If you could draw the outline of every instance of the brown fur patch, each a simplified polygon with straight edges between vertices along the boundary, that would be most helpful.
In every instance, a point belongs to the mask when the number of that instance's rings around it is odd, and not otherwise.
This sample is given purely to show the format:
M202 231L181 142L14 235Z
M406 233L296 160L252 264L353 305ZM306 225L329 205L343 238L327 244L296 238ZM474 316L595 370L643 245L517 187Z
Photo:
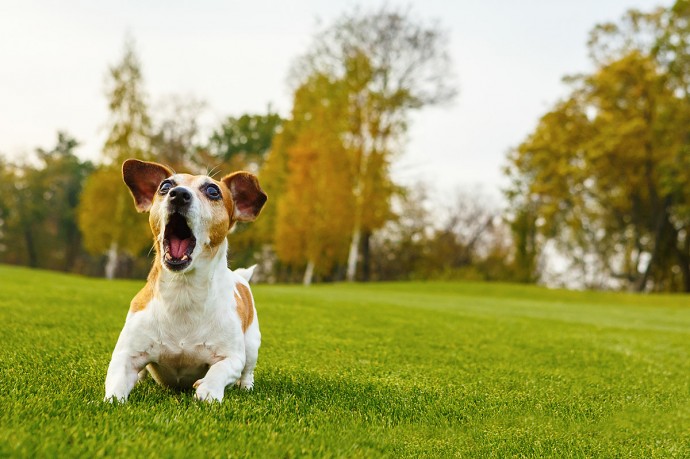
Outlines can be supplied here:
M234 212L234 206L230 192L227 188L224 183L211 179L221 189L222 201L212 201L213 223L209 231L210 246L214 247L218 246L224 241L235 222L232 216Z
M214 181L220 188L222 192L223 197L223 201L228 215L230 219L230 227L234 222L234 217L235 208L230 189L227 187L226 183L214 180Z
M231 221L224 205L220 201L212 202L212 224L209 230L209 237L211 246L215 247L221 244L226 239L231 227Z
M236 309L242 323L242 329L244 333L246 331L253 321L254 315L254 308L252 296L249 288L242 284L238 283L236 285L236 290L234 295L237 303Z
M156 259L147 279L147 283L145 285L135 296L131 301L129 311L132 313L136 313L145 309L153 298L154 286L157 281L160 269L160 264L159 257L157 254Z

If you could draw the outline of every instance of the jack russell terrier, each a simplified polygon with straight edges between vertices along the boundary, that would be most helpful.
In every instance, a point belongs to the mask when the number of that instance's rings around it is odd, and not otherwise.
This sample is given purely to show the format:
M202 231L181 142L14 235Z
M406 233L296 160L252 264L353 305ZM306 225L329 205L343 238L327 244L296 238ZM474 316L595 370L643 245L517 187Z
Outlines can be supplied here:
M148 373L161 385L178 389L196 388L196 399L208 401L222 401L225 387L236 383L243 389L252 389L261 336L249 282L253 269L231 271L227 265L227 236L236 221L254 221L267 199L255 176L247 172L237 172L226 176L219 181L200 175L176 174L160 164L129 159L123 163L122 172L124 181L132 193L138 212L150 211L149 223L154 236L155 260L146 284L133 299L122 331L115 347L105 380L105 400L125 401L136 382Z

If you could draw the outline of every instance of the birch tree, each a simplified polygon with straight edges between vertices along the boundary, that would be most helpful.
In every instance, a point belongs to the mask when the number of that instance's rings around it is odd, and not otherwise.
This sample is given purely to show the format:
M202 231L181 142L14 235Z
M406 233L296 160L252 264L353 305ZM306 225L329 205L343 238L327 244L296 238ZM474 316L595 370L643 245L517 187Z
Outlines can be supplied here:
M410 112L426 106L448 102L455 96L450 58L447 51L447 35L435 24L425 24L413 18L411 12L384 7L378 11L363 13L358 10L345 14L333 24L316 34L311 49L294 64L291 77L296 87L302 86L315 75L328 75L331 79L342 81L347 90L347 125L339 138L350 157L351 179L350 188L352 196L353 210L350 227L347 279L352 281L356 277L360 246L368 243L368 237L391 217L390 200L394 190L389 170L392 159L400 151Z
M119 63L109 69L106 85L106 92L110 112L109 133L102 151L104 162L97 172L90 176L85 186L78 214L80 229L84 237L85 247L93 254L106 254L107 258L105 272L106 278L114 278L121 255L125 253L136 255L151 242L145 220L138 217L127 188L122 184L120 166L125 159L132 157L143 159L150 159L150 146L151 122L149 118L140 65L132 39L127 39L123 57Z

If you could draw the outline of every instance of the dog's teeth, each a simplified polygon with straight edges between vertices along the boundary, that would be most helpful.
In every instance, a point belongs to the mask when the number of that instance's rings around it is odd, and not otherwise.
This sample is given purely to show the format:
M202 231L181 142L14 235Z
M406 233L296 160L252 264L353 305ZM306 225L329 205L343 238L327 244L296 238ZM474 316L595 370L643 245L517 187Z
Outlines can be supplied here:
M188 258L188 255L185 254L181 259L181 261L185 261L188 260L189 256Z
M172 258L170 254L166 252L165 255L165 259L169 261L173 259Z

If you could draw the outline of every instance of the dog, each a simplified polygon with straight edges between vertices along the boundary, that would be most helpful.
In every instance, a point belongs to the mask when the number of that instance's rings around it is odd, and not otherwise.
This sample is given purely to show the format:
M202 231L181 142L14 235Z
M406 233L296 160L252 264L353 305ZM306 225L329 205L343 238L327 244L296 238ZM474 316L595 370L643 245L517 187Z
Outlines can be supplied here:
M261 337L257 315L249 283L254 268L232 271L227 266L227 236L236 222L255 221L267 199L254 174L241 171L225 176L219 182L205 175L177 174L160 164L128 158L122 165L123 180L131 192L138 212L150 212L149 221L154 238L155 260L145 285L132 300L126 320L113 352L105 382L105 401L125 401L136 383L148 372L159 385L181 390L195 388L195 398L206 401L222 401L226 387L235 384L246 390L252 390Z

